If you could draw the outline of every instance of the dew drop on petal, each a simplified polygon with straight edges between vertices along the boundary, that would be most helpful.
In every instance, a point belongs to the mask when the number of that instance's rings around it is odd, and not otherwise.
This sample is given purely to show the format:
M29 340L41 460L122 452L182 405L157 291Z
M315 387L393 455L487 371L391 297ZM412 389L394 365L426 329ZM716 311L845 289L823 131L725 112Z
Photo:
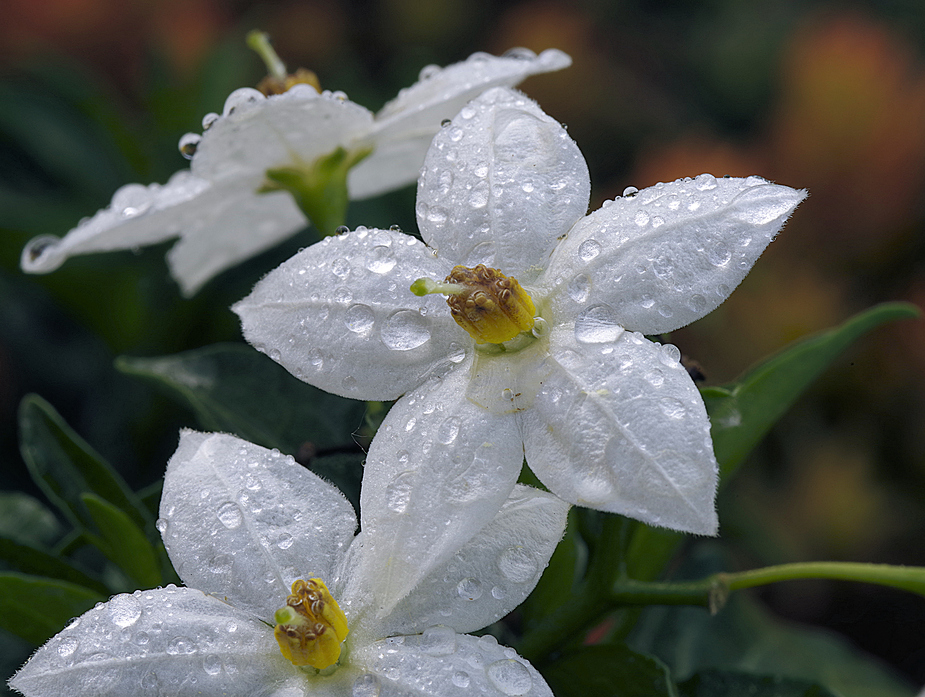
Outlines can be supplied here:
M437 625L429 628L424 631L421 637L420 646L421 651L427 654L437 656L448 655L456 652L457 642L455 630L447 626Z
M624 189L622 196L626 198L635 196L638 192L638 188L633 186L629 186Z
M650 216L647 212L643 210L639 210L635 215L634 220L635 224L640 227L644 227L648 224L650 220Z
M202 120L202 126L203 130L208 130L220 117L217 113L211 112L205 115Z
M663 397L659 402L659 406L663 413L670 418L676 419L680 419L684 417L686 413L686 408L680 400L672 397Z
M354 682L352 688L352 697L376 697L380 694L381 686L379 678L372 674L368 673L358 677Z
M289 548L293 545L294 539L292 535L284 531L278 538L276 542L277 547L284 550Z
M243 521L243 514L239 507L234 502L226 502L219 507L217 514L219 520L227 529L234 529L240 526Z
M481 582L477 579L470 577L461 580L457 585L457 592L460 598L465 601L474 601L478 599L482 596L483 591Z
M601 244L597 241L593 239L588 239L580 244L577 251L580 259L586 262L590 261L596 257L601 252Z
M221 661L220 657L214 654L209 654L203 658L203 670L209 675L217 675L221 670Z
M584 343L606 343L615 341L623 333L624 329L618 322L615 310L611 306L604 304L598 304L585 309L577 318L575 324L575 336L578 341Z
M494 586L491 590L491 596L497 600L503 600L506 596L506 591L502 587L498 586Z
M687 303L690 309L696 312L704 312L707 306L707 302L703 295L695 294L688 298Z
M131 626L136 623L141 616L142 612L142 608L137 599L130 595L124 594L116 596L109 601L108 605L109 615L112 622L118 626L124 628Z
M155 524L155 526L159 533L163 536L166 532L168 528L168 521L163 518L158 518Z
M578 303L583 303L589 298L591 290L591 282L588 275L580 274L571 280L567 287L567 291L572 300Z
M681 358L681 353L677 346L670 344L665 344L661 346L660 353L660 358L663 363L672 367L677 365Z
M386 504L389 509L394 512L400 514L405 513L413 491L414 479L414 471L407 470L398 474L387 486L385 492Z
M375 316L372 309L368 306L361 304L354 304L348 308L344 316L344 320L345 324L350 331L359 334L365 334L371 329L375 321Z
M440 426L437 433L437 437L440 442L447 445L452 443L458 436L460 428L460 421L455 417L448 417Z
M695 177L694 181L698 190L703 191L715 189L717 186L717 181L713 175L705 173Z
M59 644L57 649L58 653L61 657L67 657L73 654L76 650L79 643L77 639L73 637L65 637Z
M180 153L187 159L192 159L195 154L202 137L201 135L194 133L185 133L180 139L178 146Z
M507 549L498 557L497 565L501 573L508 579L516 583L525 583L534 577L539 568L536 560L532 554L522 547L514 546Z
M708 252L708 258L711 264L718 266L724 266L731 260L731 253L727 246L721 242L717 242Z
M366 268L375 273L383 274L392 270L396 264L396 260L390 246L376 246L371 251L366 261Z
M516 697L527 694L532 687L532 678L526 667L516 659L503 659L487 665L486 672L489 679L499 691L512 697Z
M430 340L431 334L427 322L420 312L415 310L398 310L389 316L381 333L382 342L390 349L398 351L407 351L418 347Z
M454 685L460 688L465 688L469 686L470 682L470 677L466 672L462 671L456 671L453 675L451 679Z
M172 655L188 655L196 653L197 647L193 640L185 636L178 636L169 640L166 649L167 654Z

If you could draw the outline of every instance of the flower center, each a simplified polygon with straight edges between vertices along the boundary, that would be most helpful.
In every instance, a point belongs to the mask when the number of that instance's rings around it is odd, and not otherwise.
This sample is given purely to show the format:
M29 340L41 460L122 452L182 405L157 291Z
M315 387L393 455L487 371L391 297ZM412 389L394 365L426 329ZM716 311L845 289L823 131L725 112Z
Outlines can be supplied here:
M342 642L349 632L345 615L321 579L312 578L306 581L299 579L292 584L292 593L287 598L286 605L275 613L276 627L274 633L282 654L296 666L308 665L320 670L335 664L340 656Z
M515 278L506 276L498 270L480 264L473 268L455 266L442 284L426 278L417 279L411 286L412 292L420 296L431 293L445 294L454 320L474 338L477 343L501 344L533 328L535 323L536 308L530 296Z

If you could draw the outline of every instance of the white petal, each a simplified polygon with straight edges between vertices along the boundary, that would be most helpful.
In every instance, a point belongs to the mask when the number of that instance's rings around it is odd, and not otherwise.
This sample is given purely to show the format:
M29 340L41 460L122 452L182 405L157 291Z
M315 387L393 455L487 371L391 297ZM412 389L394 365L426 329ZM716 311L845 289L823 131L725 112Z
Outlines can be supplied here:
M268 621L284 603L294 579L316 576L329 581L353 537L357 522L351 505L338 490L298 464L291 458L228 435L183 431L179 448L168 465L160 508L162 535L175 569L186 584L226 599Z
M453 320L443 295L416 296L409 290L412 283L421 276L442 280L450 270L449 262L437 258L421 241L400 232L359 228L353 232L326 239L302 251L265 277L249 296L232 307L241 318L245 338L299 378L329 392L358 399L392 400L422 382L428 374L454 357L458 361L472 340Z
M116 191L109 206L83 221L63 238L48 236L34 238L24 249L21 258L21 268L28 273L47 273L55 270L70 256L88 253L127 249L156 243L178 236L191 219L200 212L199 199L210 191L210 183L184 170L176 173L165 185L127 184Z
M444 624L461 633L480 629L500 619L522 603L534 588L564 532L569 505L557 497L527 486L517 484L496 517L445 563L437 567L399 603L385 622L384 635L420 633L430 626Z
M552 697L552 693L540 674L511 648L499 645L492 635L480 637L457 635L445 627L435 627L422 635L394 637L359 648L351 658L356 662L365 664L369 673L358 678L362 687L373 688L363 694L378 694L382 697L416 697L435 696L446 697L480 695L499 697Z
M718 524L714 504L717 482L717 465L712 448L709 423L701 396L684 368L679 364L677 348L660 347L640 336L600 322L592 332L579 326L557 328L551 337L551 369L531 409L521 413L527 464L552 492L572 503L637 518L649 524L702 534L716 534Z
M443 256L470 267L481 262L525 282L536 276L536 267L544 264L557 239L568 231L587 211L590 183L587 166L577 146L561 125L544 113L533 101L514 91L498 88L487 92L462 109L449 126L438 132L427 155L418 187L417 218L423 238Z
M445 562L492 520L514 486L523 461L522 441L513 414L494 415L470 402L464 396L471 362L465 361L442 378L433 378L397 402L388 414L369 448L361 495L361 533L356 542L362 549L351 576L352 590L345 595L350 602L370 592L374 596L361 602L374 608L380 619L436 566Z
M197 590L170 587L119 595L87 612L41 647L11 681L11 686L28 697L59 695L96 697L103 695L167 694L182 697L197 695L265 695L279 682L291 677L297 670L280 653L271 628L244 612Z
M373 136L376 149L372 155L352 170L348 179L351 198L366 198L415 181L427 150L442 121L451 118L470 100L491 87L504 86L513 87L530 75L558 70L569 66L572 60L561 51L549 49L537 56L524 49L518 49L500 58L482 53L475 54L467 60L441 69L434 66L425 67L418 82L400 92L397 98L388 103L377 116Z
M769 183L758 177L717 179L707 174L695 178L650 187L631 197L618 198L579 222L554 252L544 279L552 286L551 311L554 322L574 319L589 308L603 304L612 310L625 328L648 334L668 332L692 322L716 308L742 280L807 192Z
M307 86L266 98L255 90L247 88L234 92L226 102L224 114L204 132L192 160L191 169L197 176L214 181L228 178L262 176L267 168L313 163L320 156L330 153L338 146L351 147L357 139L364 140L372 127L374 117L368 110L352 102L328 94L318 95L313 88Z

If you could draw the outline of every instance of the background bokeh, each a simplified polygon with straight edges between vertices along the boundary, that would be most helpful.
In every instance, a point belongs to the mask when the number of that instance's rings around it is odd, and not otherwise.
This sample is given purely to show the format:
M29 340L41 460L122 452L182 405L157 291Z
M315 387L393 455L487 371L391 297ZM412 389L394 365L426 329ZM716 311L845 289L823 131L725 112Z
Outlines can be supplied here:
M24 276L17 267L24 242L37 234L60 234L107 203L114 189L128 181L162 181L185 164L175 144L236 87L255 84L264 73L259 58L244 48L243 37L252 27L268 30L287 65L316 70L324 88L344 90L355 101L377 110L428 63L449 64L481 49L498 54L513 46L558 47L574 57L571 69L530 79L522 88L568 128L588 159L593 182L592 207L633 187L700 173L756 175L810 191L810 196L732 298L705 319L670 336L715 385L730 380L752 363L807 333L822 330L879 301L905 298L925 308L925 4L917 0L869 2L666 2L583 0L496 2L480 0L277 1L161 0L4 0L0 33L0 452L5 486L35 493L16 447L16 409L24 393L38 392L138 488L158 480L181 427L195 422L168 400L112 368L114 356L169 353L241 337L229 307L266 271L314 239L309 232L216 279L191 301L181 299L162 259L168 246L72 259L51 276ZM879 330L852 349L776 427L720 501L722 533L746 567L790 561L828 559L925 565L925 323L908 321ZM781 616L835 629L919 684L925 683L925 598L851 583L786 583L761 592L762 600ZM351 207L347 223L414 230L413 188Z

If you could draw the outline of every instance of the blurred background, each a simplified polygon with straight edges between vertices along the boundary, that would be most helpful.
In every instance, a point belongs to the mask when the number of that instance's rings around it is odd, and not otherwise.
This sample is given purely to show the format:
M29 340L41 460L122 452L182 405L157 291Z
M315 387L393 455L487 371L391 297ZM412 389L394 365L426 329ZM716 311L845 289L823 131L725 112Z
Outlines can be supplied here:
M176 443L177 428L196 424L170 401L112 368L116 355L158 355L241 338L229 305L245 295L262 274L314 240L311 231L217 278L192 300L182 300L162 258L169 244L140 251L77 257L49 276L24 276L17 267L21 247L36 234L61 234L108 202L123 183L162 181L185 165L176 143L237 87L256 84L265 72L257 56L243 46L251 28L266 29L289 68L310 67L326 89L343 90L356 102L377 110L428 63L453 63L480 49L498 54L514 46L563 49L575 60L566 71L532 78L522 88L565 125L588 159L592 180L592 210L624 190L706 172L742 176L755 174L811 193L732 298L708 317L669 338L700 364L709 384L721 384L794 339L832 326L879 301L905 299L925 307L925 7L920 0L809 2L531 0L228 1L196 0L4 0L0 20L0 447L5 485L39 495L28 478L16 442L16 410L24 393L41 394L138 489L159 479ZM805 559L925 564L925 322L907 321L878 330L851 349L780 422L719 502L723 536L741 568ZM925 681L925 598L856 584L810 582L782 584L759 594L777 615L838 631L921 686ZM415 229L413 187L379 199L352 205L347 224Z

